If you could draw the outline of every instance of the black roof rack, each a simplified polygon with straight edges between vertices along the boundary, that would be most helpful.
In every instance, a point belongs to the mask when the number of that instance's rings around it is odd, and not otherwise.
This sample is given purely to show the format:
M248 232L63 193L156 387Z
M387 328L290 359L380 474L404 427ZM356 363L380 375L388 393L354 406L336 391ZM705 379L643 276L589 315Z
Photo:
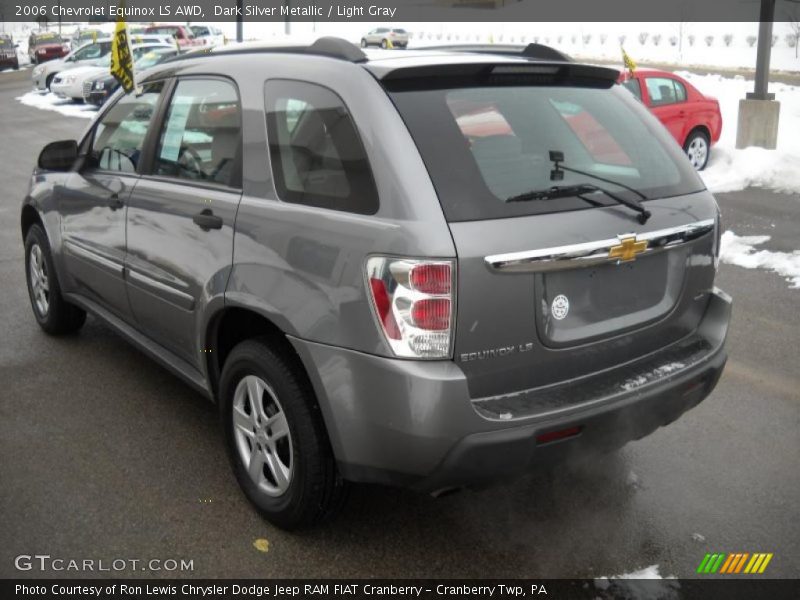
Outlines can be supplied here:
M466 52L492 54L508 56L516 56L540 60L573 62L570 56L551 47L536 43L531 43L526 46L509 44L470 44L435 46L430 46L413 49L432 51L436 50L454 52Z
M367 56L360 48L344 39L331 36L326 36L318 39L309 45L263 46L224 47L216 50L212 47L194 52L189 52L175 56L165 62L173 62L193 58L239 54L264 54L278 53L303 54L335 58L355 63L365 62L368 60Z

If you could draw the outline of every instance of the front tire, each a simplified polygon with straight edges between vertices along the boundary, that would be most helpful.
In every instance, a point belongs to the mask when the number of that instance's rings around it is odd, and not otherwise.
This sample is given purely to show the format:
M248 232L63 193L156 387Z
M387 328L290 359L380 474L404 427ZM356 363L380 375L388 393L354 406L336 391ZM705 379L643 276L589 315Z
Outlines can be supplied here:
M386 39L383 39L381 42L380 46L382 49L386 49L388 48L388 44Z
M237 480L248 499L267 520L279 527L289 530L311 526L332 517L344 501L346 486L338 472L319 409L309 382L303 371L263 339L253 339L241 343L234 348L225 361L220 382L220 401L222 424L229 457Z
M33 225L27 233L25 244L26 259L25 264L27 285L34 315L40 327L47 333L53 335L69 334L78 331L86 321L86 312L68 302L62 297L47 237L43 229L38 225Z
M51 74L46 77L45 85L45 89L46 87L47 91L51 91L51 85L54 78L56 74Z
M698 171L702 171L707 165L710 153L710 144L708 136L702 130L694 130L688 137L684 145L684 149L691 164Z
M366 48L368 45L368 43L366 39L364 38L362 38L360 44L362 48Z

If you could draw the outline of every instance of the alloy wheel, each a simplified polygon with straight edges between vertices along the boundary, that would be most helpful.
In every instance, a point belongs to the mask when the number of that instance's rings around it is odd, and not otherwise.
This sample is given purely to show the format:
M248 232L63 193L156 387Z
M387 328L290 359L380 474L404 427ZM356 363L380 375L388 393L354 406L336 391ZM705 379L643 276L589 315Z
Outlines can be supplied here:
M706 163L708 152L708 145L705 139L701 136L696 136L690 143L687 149L687 154L692 165L697 170L701 169Z
M33 244L30 249L29 268L29 274L31 291L34 299L34 303L39 314L43 317L47 316L49 308L49 292L50 294L49 280L46 261L44 259L43 252L38 244Z
M270 496L279 496L286 492L291 482L294 468L292 439L285 413L273 389L260 376L248 375L243 378L236 387L232 405L234 435L239 456L251 479L260 490Z

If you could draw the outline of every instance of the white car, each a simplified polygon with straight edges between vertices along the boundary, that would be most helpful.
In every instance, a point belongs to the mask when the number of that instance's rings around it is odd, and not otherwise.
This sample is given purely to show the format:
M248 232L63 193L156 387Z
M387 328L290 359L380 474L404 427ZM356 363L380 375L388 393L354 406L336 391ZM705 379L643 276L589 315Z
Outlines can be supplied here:
M190 27L195 37L204 41L205 45L210 46L220 46L225 45L226 41L224 34L219 28L208 25L192 25Z
M84 44L61 59L52 60L36 65L32 71L32 80L36 90L47 90L57 74L63 71L77 67L88 65L109 54L111 50L111 39L107 38Z
M111 54L108 54L89 65L58 73L53 79L50 85L50 91L63 98L68 98L80 102L84 102L84 84L90 85L97 76L110 71ZM148 44L132 44L131 49L134 62L148 52L156 48L174 48L174 44L156 43Z

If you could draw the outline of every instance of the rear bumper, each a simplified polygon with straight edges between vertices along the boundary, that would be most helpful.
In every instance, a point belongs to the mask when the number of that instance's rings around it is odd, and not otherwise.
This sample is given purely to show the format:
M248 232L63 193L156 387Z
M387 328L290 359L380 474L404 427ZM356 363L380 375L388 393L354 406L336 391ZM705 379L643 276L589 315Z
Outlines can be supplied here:
M697 335L706 341L702 355L695 355L685 368L667 369L631 387L621 375L613 389L599 384L595 395L576 405L508 414L493 419L470 398L465 377L456 363L447 361L425 362L388 359L291 338L312 379L340 469L346 479L404 486L427 492L471 484L479 484L524 473L537 465L552 464L575 457L619 447L669 423L704 399L714 388L728 359L724 347L732 302L722 291L714 290ZM577 427L580 433L567 439L537 444L540 435ZM661 364L675 364L674 355L668 355ZM581 393L585 395L587 382L583 379ZM541 396L532 396L537 404Z

